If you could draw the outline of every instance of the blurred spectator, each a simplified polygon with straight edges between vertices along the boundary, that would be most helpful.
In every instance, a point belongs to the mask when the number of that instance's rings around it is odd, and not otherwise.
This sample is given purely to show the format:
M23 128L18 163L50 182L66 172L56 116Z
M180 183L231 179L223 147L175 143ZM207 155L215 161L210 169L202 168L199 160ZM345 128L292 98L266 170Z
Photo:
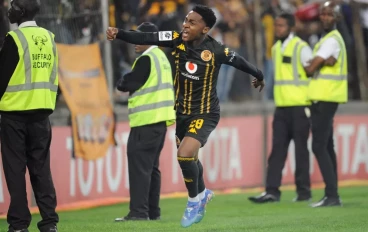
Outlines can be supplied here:
M76 25L76 30L78 34L79 38L77 37L79 43L88 44L93 43L97 41L101 41L103 38L104 30L101 30L102 26L102 18L99 11L100 11L101 2L97 0L81 0L77 1L73 0L74 4L73 8L74 8L75 15L73 15L72 19Z
M152 22L158 26L159 30L165 31L172 30L178 30L181 28L181 24L179 24L179 21L182 21L186 11L185 6L186 0L142 0L140 6L139 15L139 19L137 23L138 24L145 21L149 21Z
M224 1L219 0L221 1L217 1L217 7L221 16L216 27L217 37L228 47L246 58L246 54L244 54L245 47L243 43L242 45L241 39L244 33L245 21L246 23L248 15L244 5L242 1L238 0L230 0ZM229 101L230 92L236 72L236 69L228 65L223 64L220 69L218 78L217 89L217 93L221 104ZM242 74L240 78L244 80L244 73L240 72ZM247 89L242 84L242 92Z
M7 0L0 0L0 49L1 49L3 42L4 39L6 35L9 30L9 22L7 18L7 14L8 4Z
M360 10L361 8L360 14L361 18L361 22L363 33L364 43L366 48L367 60L368 58L368 2L363 0L356 1L360 3Z
M214 11L218 19L217 23L208 34L236 51L241 55L255 62L257 53L262 53L265 79L267 84L264 93L264 99L273 99L273 66L271 56L271 48L274 43L274 16L283 11L294 13L296 17L296 34L313 47L321 36L321 28L318 19L319 4L324 0L261 0L261 19L255 19L253 9L255 0L108 0L110 4L110 25L125 29L133 29L143 21L151 21L156 23L160 30L172 30L181 31L182 23L186 13L190 9L196 4L202 4L210 6ZM43 0L40 14L36 19L39 25L52 31L56 36L56 42L66 44L85 44L98 42L104 39L101 35L106 30L102 27L101 0L57 0L49 1ZM353 27L352 12L350 5L351 0L334 0L341 5L342 17L337 27L343 37L347 47L349 63L349 99L360 99L360 94L356 50ZM237 101L243 101L252 95L249 81L245 78L243 73L227 65L223 65L220 70L217 88L219 98L222 103L230 100ZM112 41L113 79L117 80L127 72L136 57L132 48L122 41ZM368 2L364 0L354 0L360 3L361 24L366 52L368 56ZM0 0L0 45L10 27L6 18L8 0ZM261 31L263 46L262 51L255 50L255 34L260 29L255 27L257 20L261 20L263 26ZM173 60L170 53L166 52L169 59L173 64Z
M48 29L52 31L55 35L55 39L56 43L70 44L74 44L76 41L74 37L72 31L73 27L73 23L70 17L73 13L74 10L73 5L70 1L66 0L56 0L52 1L46 1L42 4L40 12L36 20L40 26Z
M351 22L351 8L349 4L341 0L336 1L340 4L341 9L341 13L340 18L337 24L337 29L341 34L344 40L346 47L347 51L348 67L348 73L349 99L357 100L361 98L360 94L359 83L358 73L357 62L355 54L355 47L353 34Z
M266 4L264 8L266 9L263 13L262 18L263 30L264 28L263 34L264 40L263 38L264 44L264 74L266 83L265 94L266 99L271 100L273 99L273 85L274 81L273 72L274 72L272 59L271 52L272 47L275 41L274 34L274 18L276 14L274 8L278 5L274 0L270 5Z
M186 15L187 11L186 7L187 1L185 0L142 0L140 5L139 12L139 18L136 24L139 24L143 22L150 22L154 23L158 27L160 31L181 31L183 21ZM172 50L169 48L162 48L166 55L172 67L172 71L173 77L176 73L175 66L175 60L171 53Z
M217 27L220 32L222 39L223 43L227 45L231 49L238 53L239 53L240 41L237 29L235 28L238 26L233 17L230 11L223 11L223 20L218 23ZM234 75L236 69L234 67L224 64L220 68L218 79L217 88L217 92L219 99L220 103L228 102L229 92L233 79Z
M36 19L39 25L48 29L54 32L56 42L64 44L88 44L101 40L100 35L101 37L103 31L101 31L102 25L102 19L100 9L101 2L96 0L55 0L53 1L44 1L41 7L40 14Z

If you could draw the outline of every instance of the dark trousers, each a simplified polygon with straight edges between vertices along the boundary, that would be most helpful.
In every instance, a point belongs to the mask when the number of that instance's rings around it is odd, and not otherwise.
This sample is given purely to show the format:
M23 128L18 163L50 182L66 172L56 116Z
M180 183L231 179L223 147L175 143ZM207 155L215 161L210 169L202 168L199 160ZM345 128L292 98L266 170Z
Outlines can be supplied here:
M266 192L279 196L281 195L279 188L281 186L282 174L286 159L290 142L293 138L295 145L295 159L296 163L295 178L295 182L298 196L307 198L311 196L310 185L310 180L309 169L310 165L309 158L309 153L307 145L310 127L310 122L305 112L306 106L298 106L294 107L277 107L275 111L272 127L273 128L272 149L268 162L266 182Z
M159 205L161 184L161 176L159 168L159 159L161 151L163 147L167 130L166 123L161 121L160 123L132 128L129 135L127 148L129 176L130 190L130 211L129 216L143 218L155 218L160 216L160 209Z
M338 103L326 102L319 102L312 105L311 109L312 113L312 149L317 161L326 186L325 189L325 196L330 197L338 197L337 172L337 167L336 154L334 149L333 132L333 119L338 107Z
M35 197L42 219L38 224L39 229L42 231L47 229L52 226L56 226L59 220L58 216L55 210L57 203L56 195L50 169L50 146L52 135L50 122L48 118L41 121L33 122L21 122L2 116L1 121L1 149L3 168L9 193L11 198L7 217L7 221L14 230L24 229L29 227L31 220L31 215L28 206L26 190L26 181L25 179L26 167L28 168L30 179Z

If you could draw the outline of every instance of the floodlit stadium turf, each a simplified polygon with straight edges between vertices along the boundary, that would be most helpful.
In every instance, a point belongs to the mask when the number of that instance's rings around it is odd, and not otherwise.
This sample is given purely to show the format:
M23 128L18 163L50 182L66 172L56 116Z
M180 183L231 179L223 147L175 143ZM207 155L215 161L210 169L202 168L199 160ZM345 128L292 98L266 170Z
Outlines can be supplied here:
M60 232L99 232L132 231L136 232L167 231L173 232L182 231L224 231L275 232L320 232L368 232L368 187L345 187L340 189L340 193L344 206L342 207L320 208L315 209L308 207L308 203L293 203L292 200L295 195L293 191L283 191L281 203L272 203L261 205L256 205L249 202L246 198L254 193L222 195L217 195L214 199L208 206L206 215L202 222L185 229L180 227L180 221L186 202L186 198L168 199L161 200L162 212L162 220L158 221L115 223L113 218L124 216L128 211L128 204L122 204L85 210L60 213L60 222L58 226ZM34 215L30 231L37 231L36 223L40 219L40 215ZM321 189L313 190L313 201L319 200L323 193ZM6 221L0 218L0 231L6 231Z

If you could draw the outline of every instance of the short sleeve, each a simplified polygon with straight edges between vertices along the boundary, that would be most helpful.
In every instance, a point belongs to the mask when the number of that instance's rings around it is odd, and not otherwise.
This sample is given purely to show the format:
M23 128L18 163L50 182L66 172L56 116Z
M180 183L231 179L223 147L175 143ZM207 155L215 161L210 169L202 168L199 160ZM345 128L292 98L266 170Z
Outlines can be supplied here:
M336 38L331 37L327 39L321 44L321 45L316 54L316 56L318 56L326 60L327 59L332 56L336 59L338 59L341 49L339 42L335 39Z
M313 53L311 48L307 45L305 46L301 49L300 58L303 68L304 67L308 66L310 61L313 59Z

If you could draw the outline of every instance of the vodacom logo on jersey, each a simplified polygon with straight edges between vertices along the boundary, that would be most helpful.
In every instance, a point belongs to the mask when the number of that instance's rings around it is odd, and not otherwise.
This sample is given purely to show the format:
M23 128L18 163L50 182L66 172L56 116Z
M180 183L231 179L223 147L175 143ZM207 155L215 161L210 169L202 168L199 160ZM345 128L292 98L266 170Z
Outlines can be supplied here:
M186 70L191 74L194 74L197 70L198 67L197 64L193 63L189 61L187 61L185 65Z
M194 62L187 61L185 65L185 68L188 73L182 72L181 74L186 77L194 80L199 80L199 77L198 76L190 75L195 73L196 73L196 72L198 68L197 64L193 63Z

